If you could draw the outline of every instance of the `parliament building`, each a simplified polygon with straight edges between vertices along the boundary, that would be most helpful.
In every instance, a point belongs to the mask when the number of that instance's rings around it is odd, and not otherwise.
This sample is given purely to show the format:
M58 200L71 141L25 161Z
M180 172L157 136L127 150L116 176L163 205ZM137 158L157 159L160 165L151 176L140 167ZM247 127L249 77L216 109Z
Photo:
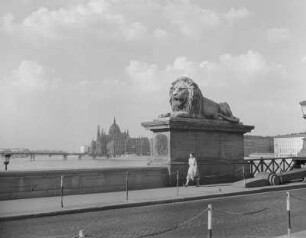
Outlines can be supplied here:
M128 131L121 132L121 131L114 117L114 121L109 130L107 135L102 128L102 131L98 125L96 140L92 140L89 150L89 153L96 156L100 156L115 157L125 154L149 155L150 155L150 142L147 137L131 138Z

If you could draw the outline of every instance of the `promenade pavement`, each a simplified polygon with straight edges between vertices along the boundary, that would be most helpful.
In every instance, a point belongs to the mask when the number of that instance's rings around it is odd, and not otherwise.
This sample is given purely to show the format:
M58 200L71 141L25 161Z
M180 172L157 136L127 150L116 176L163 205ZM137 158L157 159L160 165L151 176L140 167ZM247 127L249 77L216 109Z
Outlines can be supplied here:
M141 206L177 202L188 201L200 199L204 199L219 198L257 193L281 190L285 191L295 189L306 188L306 184L300 182L284 185L263 187L259 188L245 188L242 181L238 183L219 184L209 185L203 185L199 187L192 186L186 187L171 187L142 190L128 191L128 197L126 191L103 193L75 195L64 196L63 200L64 208L61 207L60 197L52 197L21 199L0 201L0 221L11 220L26 218L57 215L110 209ZM291 234L291 237L306 237L306 231ZM280 236L279 238L283 238L288 236Z
M298 232L292 234L289 236L288 234L276 237L274 238L289 238L287 237L294 238L305 238L306 236L306 230Z

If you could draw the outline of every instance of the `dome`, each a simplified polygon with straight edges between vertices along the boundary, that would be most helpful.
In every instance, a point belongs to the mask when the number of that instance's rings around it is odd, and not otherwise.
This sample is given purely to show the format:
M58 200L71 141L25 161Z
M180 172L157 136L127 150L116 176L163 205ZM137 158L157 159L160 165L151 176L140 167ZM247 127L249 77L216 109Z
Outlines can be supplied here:
M117 125L115 119L114 120L114 121L110 128L109 129L109 135L111 136L115 136L121 133L119 126Z

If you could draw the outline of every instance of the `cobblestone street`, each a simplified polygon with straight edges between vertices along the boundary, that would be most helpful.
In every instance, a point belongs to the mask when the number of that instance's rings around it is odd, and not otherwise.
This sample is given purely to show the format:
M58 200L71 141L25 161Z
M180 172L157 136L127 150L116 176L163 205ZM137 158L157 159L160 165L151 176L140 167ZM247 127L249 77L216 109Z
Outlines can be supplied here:
M260 194L217 199L178 203L154 206L121 209L68 215L2 222L0 224L0 237L12 237L16 238L35 237L73 237L77 235L79 230L83 229L89 237L149 237L153 236L158 237L207 237L207 213L205 210L210 202L213 206L213 237L271 237L286 234L287 230L286 194L283 190L282 192L272 192ZM306 200L303 200L306 194L305 189L291 191L292 232L296 232L305 229L306 219Z

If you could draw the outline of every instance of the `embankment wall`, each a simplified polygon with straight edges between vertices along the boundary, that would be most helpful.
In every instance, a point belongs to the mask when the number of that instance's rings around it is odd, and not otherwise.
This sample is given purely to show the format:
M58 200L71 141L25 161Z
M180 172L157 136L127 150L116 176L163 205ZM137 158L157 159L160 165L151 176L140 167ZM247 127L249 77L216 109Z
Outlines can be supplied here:
M61 189L61 176L63 176L63 180L64 194L67 195L93 193L98 193L118 191L124 191L126 188L126 175L128 171L128 186L130 190L155 188L167 186L168 169L164 167L145 167L141 168L131 168L83 169L67 170L45 171L4 172L0 173L0 200L31 198L53 196L59 196Z

